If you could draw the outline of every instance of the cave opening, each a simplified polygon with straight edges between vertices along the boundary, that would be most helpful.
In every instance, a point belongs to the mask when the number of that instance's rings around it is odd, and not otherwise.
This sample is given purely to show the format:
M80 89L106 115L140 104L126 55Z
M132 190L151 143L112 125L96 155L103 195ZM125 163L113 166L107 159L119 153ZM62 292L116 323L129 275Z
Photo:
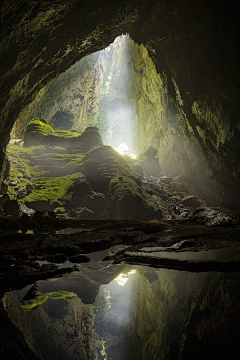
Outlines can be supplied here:
M160 197L153 190L144 188L141 176L159 176L162 170L159 163L157 134L160 130L166 111L164 84L153 63L145 46L136 44L127 33L116 38L114 42L105 49L89 55L80 60L51 82L39 92L33 102L22 111L16 121L11 133L11 138L7 151L10 162L8 193L12 202L16 199L20 207L12 210L12 215L16 217L19 211L32 216L35 211L53 211L58 218L91 219L141 219L155 217L162 218L163 214ZM139 203L138 210L130 209L126 212L132 197ZM168 218L170 214L168 209L165 214ZM5 210L10 215L11 210ZM96 166L96 170L91 169Z

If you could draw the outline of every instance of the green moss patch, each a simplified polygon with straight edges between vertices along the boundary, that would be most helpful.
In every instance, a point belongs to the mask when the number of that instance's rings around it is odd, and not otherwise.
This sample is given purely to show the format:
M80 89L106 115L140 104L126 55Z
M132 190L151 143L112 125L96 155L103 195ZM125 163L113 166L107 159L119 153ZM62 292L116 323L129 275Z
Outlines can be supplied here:
M37 308L47 301L47 299L51 299L56 300L62 299L66 300L71 299L76 296L76 294L72 292L64 291L54 291L56 292L52 292L45 294L43 294L39 293L36 297L36 298L25 301L22 305L21 303L21 308L26 311L30 311Z
M74 173L76 174L60 177L41 177L36 179L33 184L34 188L31 193L24 198L24 202L43 201L43 200L48 202L51 204L56 202L60 205L64 203L68 198L68 192L70 188L74 185L74 183L77 179L84 178L84 175L81 173Z

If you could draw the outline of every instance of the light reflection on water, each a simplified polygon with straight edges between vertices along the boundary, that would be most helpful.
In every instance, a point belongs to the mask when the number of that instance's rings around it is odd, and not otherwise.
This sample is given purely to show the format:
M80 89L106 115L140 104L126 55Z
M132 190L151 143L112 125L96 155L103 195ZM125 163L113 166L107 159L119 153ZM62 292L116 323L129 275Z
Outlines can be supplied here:
M30 348L44 360L92 359L117 360L138 359L199 359L211 355L211 359L221 359L223 354L230 359L238 358L238 339L240 332L237 318L240 314L239 300L239 274L203 273L191 273L137 266L120 265L110 266L102 271L94 270L94 264L83 264L79 271L61 279L38 282L34 288L30 286L20 291L14 291L6 294L2 302L9 316L22 333Z

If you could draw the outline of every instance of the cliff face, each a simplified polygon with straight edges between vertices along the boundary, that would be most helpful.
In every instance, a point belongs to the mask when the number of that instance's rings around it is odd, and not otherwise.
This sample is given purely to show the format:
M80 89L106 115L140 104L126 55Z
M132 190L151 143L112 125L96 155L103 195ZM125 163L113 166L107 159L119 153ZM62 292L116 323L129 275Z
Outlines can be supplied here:
M227 6L214 0L193 2L189 0L167 2L163 0L102 2L98 3L91 1L85 4L72 0L64 3L43 1L37 3L30 0L25 0L13 2L6 0L1 4L1 22L2 26L1 45L1 120L0 124L1 140L0 166L3 166L5 149L11 129L20 112L34 99L36 95L48 82L84 56L106 47L119 35L128 32L133 40L145 46L160 76L160 80L154 77L151 86L146 85L148 94L144 101L139 99L138 109L144 109L144 126L139 127L139 139L140 147L145 147L148 142L159 143L159 153L164 169L174 173L182 172L187 174L196 181L210 185L218 189L231 207L239 208L239 142L240 138L238 88L240 70L238 45L239 33L239 25L237 8L234 2ZM147 105L150 102L160 104L157 111L158 117L151 118ZM159 82L161 91L160 99L151 92ZM166 121L162 120L164 111ZM137 79L135 85L140 84Z

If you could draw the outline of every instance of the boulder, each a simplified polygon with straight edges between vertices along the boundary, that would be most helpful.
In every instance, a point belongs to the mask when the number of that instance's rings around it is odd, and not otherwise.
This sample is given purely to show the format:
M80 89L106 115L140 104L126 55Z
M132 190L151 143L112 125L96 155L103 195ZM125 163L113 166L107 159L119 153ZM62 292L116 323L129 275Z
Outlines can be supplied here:
M150 175L157 176L159 176L161 172L161 168L159 163L159 159L157 155L157 149L153 148L155 147L150 146L146 151L139 155L137 159L140 164L145 172Z
M27 126L26 131L24 135L24 146L26 147L31 146L42 145L44 142L44 138L49 134L54 132L54 129L48 124L47 124L45 120L37 118L31 119Z
M10 198L8 194L3 194L5 195L0 195L0 208L2 208L5 203L10 200Z
M140 181L137 176L121 155L109 146L99 146L101 147L94 148L86 154L82 161L83 165L81 170L85 175L87 180L94 191L106 194L108 192L108 188L110 181L118 176L127 176L133 179L137 182L141 182Z
M19 205L17 200L9 200L5 202L3 206L3 210L6 215L9 215L14 218L18 218L20 214L20 212Z
M138 174L143 175L143 169L141 165L137 162L134 162L132 165L132 167L133 171L137 173Z
M49 211L45 210L44 211L38 210L37 209L32 218L32 220L38 223L39 224L43 224L48 225L46 224L52 223L57 221L55 213L53 211Z
M161 219L163 215L161 210L157 204L153 202L152 198L132 179L125 177L119 177L112 180L109 185L109 195L111 199L112 203L111 210L111 218L119 220L144 220Z

